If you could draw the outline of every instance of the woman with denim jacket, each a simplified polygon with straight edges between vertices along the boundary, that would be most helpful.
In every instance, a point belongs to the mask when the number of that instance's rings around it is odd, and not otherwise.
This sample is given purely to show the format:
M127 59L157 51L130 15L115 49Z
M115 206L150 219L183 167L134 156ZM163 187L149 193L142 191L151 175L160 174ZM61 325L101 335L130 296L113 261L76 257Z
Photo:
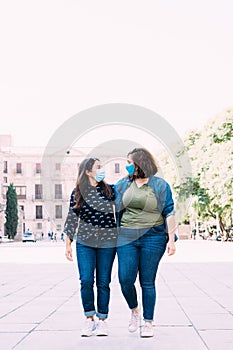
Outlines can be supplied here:
M114 188L103 181L105 176L104 171L101 167L99 159L95 158L89 158L82 161L79 168L79 172L76 187L71 194L69 210L63 231L66 236L66 258L71 261L73 260L71 244L77 229L76 248L76 252L78 268L81 284L81 296L84 313L86 317L85 324L81 332L81 336L91 336L96 329L96 335L103 336L108 335L108 331L106 321L108 314L110 295L111 272L116 252L116 242L117 236L115 218L113 208L114 192ZM96 278L97 296L97 313L95 309L94 280L94 276ZM99 319L96 325L94 318L95 314Z
M157 172L157 167L155 161L150 153L145 148L136 148L127 155L128 166L126 166L129 176L118 181L115 186L116 196L116 204L118 231L117 251L119 268L119 280L123 295L131 311L131 317L128 329L130 332L134 332L140 327L140 311L138 305L135 283L138 273L142 294L142 299L144 326L141 329L140 337L153 337L154 333L153 328L153 321L156 298L155 280L159 263L166 249L169 255L175 254L175 228L174 205L172 194L169 184L162 178L155 176Z

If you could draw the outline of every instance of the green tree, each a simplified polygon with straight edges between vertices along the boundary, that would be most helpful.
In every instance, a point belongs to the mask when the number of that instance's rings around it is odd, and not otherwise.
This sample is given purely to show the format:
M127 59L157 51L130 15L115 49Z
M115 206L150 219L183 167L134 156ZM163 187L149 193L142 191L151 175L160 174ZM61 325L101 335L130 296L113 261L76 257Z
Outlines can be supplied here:
M6 195L6 200L7 198L6 205L6 209L5 213L6 221L5 225L6 229L6 232L9 239L14 239L15 236L17 232L18 220L18 204L16 191L12 183L11 183L8 188Z
M206 169L202 168L202 172L197 174L197 177L193 178L187 178L186 181L178 186L174 186L176 193L178 201L183 201L191 196L194 200L193 203L193 207L199 220L204 221L210 218L218 219L221 232L222 236L229 231L229 227L232 222L232 215L233 193L233 180L230 173L229 176L229 180L225 175L224 181L220 182L219 176L216 176L219 180L212 183L208 183L208 188L207 185L207 181L204 186L204 182L203 179L201 184L202 175L204 170Z
M208 222L218 221L222 236L226 237L233 223L233 109L229 109L214 117L206 123L202 129L198 131L190 131L184 140L185 149L191 162L192 170L192 177L188 177L180 183L180 180L176 174L179 166L179 159L182 154L181 152L176 155L177 160L175 166L167 155L158 156L160 166L163 170L166 177L171 184L174 191L174 196L177 213L180 208L184 208L183 212L187 211L183 216L183 220L192 222L197 219L203 223Z

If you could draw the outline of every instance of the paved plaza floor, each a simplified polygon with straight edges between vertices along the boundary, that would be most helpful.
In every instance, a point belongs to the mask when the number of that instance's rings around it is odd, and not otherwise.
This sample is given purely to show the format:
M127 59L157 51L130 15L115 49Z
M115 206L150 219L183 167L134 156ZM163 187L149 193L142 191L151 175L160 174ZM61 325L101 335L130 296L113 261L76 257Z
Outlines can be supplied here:
M233 350L233 242L197 241L179 241L177 243L177 254L172 257L164 256L159 269L157 281L157 301L154 326L156 336L146 339L140 337L138 332L132 334L128 333L127 329L130 313L120 290L117 274L117 257L115 261L112 275L110 312L108 320L109 336L84 338L80 337L80 332L84 319L80 298L80 288L75 261L71 263L65 260L64 253L64 243L47 241L34 243L0 243L0 350L12 349L19 350L46 350L101 349L122 350L126 349L193 350ZM141 304L141 297L139 291L139 299Z

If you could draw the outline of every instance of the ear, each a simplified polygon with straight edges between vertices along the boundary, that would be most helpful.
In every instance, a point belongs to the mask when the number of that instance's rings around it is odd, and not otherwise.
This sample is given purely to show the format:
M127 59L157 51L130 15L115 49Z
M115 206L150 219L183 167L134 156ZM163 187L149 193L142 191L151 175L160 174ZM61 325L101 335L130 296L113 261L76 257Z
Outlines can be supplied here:
M91 175L91 171L87 170L86 169L85 173L88 177L89 176Z

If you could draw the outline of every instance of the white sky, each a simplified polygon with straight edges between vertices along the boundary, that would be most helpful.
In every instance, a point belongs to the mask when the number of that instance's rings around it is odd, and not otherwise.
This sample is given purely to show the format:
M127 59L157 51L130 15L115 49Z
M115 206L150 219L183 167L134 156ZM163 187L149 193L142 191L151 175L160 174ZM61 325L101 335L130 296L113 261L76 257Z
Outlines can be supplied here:
M115 102L136 104L153 110L168 121L181 136L189 129L201 127L206 120L233 106L232 84L233 80L233 23L232 19L233 7L233 0L91 0L14 0L8 1L0 0L0 32L1 42L0 69L0 109L1 123L0 134L9 134L13 136L15 146L45 146L57 128L69 118L84 109L97 105Z

